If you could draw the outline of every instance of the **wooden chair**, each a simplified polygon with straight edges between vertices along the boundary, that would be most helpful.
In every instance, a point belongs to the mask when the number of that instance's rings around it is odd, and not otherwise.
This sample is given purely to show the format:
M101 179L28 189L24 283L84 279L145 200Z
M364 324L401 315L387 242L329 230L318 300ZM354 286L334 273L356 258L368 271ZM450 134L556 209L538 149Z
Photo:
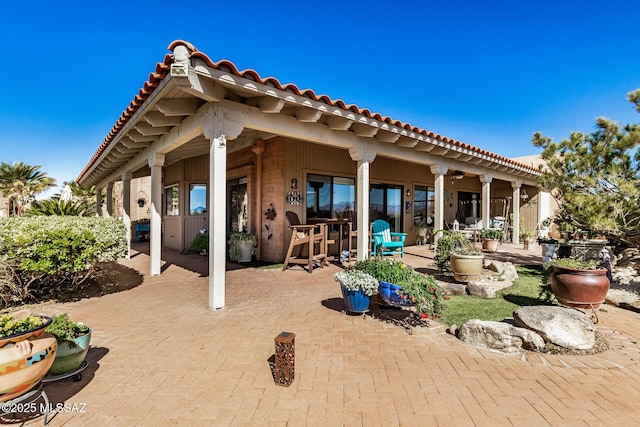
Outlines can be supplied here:
M343 239L347 239L346 249L349 253L347 260L350 262L356 250L353 245L353 239L357 237L358 234L357 229L357 224L355 214L356 213L350 210L344 212L343 217L348 220L347 226L344 229Z
M287 210L286 215L289 222L292 233L289 245L282 270L285 271L289 264L294 264L307 265L307 272L312 273L315 262L319 262L322 268L326 261L326 224L308 225L301 224L297 214ZM301 256L305 245L307 248L307 253L306 257ZM293 255L294 248L298 248L298 255ZM316 244L319 250L316 253Z
M404 256L404 245L407 233L391 232L389 222L382 220L375 220L371 226L372 246L371 256L375 257L380 256L400 254L402 259Z

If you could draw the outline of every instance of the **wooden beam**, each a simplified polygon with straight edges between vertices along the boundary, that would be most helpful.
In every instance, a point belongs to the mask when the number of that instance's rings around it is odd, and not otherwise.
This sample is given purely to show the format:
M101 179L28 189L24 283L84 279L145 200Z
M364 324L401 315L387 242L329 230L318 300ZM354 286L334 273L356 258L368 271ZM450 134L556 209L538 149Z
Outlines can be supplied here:
M353 123L353 120L347 119L343 117L332 115L327 118L327 124L329 129L337 131L345 131L349 129Z
M158 126L156 127L165 126L174 126L179 125L182 121L182 117L178 116L166 116L158 111L151 111L144 116L144 120L153 126Z
M279 113L282 109L284 107L285 101L281 99L274 97L270 96L266 96L260 98L258 102L259 107L262 112L272 114Z
M158 110L163 114L167 116L189 116L195 114L201 102L200 100L194 98L184 99L180 98L176 99L168 98L158 100L157 104Z
M321 111L312 108L304 107L297 107L296 110L295 115L298 121L305 123L316 123L322 115Z
M188 77L180 78L176 78L177 87L185 92L209 102L220 102L225 99L226 88L219 84L209 77L201 76L196 73L189 73Z
M396 143L397 146L401 147L412 148L416 146L419 142L418 140L410 137L404 136L400 136L397 142Z
M157 136L153 136L145 135L142 134L136 130L131 130L127 135L128 137L137 143L140 142L149 142L153 141L157 139Z
M380 130L375 136L376 139L381 142L388 143L395 143L400 137L401 136L397 133L393 132L384 130Z
M162 135L168 132L172 128L165 126L159 127L155 127L149 124L141 122L135 125L134 128L141 134L145 136L154 136Z
M352 129L355 135L361 137L372 137L376 135L378 131L378 128L367 124L357 123L352 124Z

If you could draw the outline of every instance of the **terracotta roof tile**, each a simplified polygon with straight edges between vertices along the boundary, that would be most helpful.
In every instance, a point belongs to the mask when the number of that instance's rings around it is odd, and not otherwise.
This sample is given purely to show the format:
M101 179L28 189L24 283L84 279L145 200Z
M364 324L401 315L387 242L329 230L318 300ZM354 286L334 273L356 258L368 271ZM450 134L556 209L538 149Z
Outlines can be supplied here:
M426 136L500 160L534 173L539 173L538 169L463 142L395 120L388 116L383 116L379 113L372 113L368 108L361 108L353 104L346 105L341 99L333 100L326 94L318 95L311 89L302 90L294 84L281 84L278 79L272 77L262 78L254 69L239 70L233 62L227 60L213 61L204 53L197 50L191 43L177 39L169 45L168 49L172 51L179 45L185 45L190 52L190 57L203 60L210 67L228 72L238 77L244 78L323 103L358 114ZM163 62L156 63L155 72L150 74L148 79L121 116L79 176L79 181L96 161L128 121L168 74L174 58L172 54L166 54Z

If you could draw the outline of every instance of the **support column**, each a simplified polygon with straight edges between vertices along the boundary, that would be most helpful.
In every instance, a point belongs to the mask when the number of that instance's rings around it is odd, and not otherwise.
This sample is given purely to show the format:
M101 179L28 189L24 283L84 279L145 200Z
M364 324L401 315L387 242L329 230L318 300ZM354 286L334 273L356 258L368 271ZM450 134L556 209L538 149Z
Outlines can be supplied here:
M131 210L131 185L132 173L128 172L122 173L122 217L123 223L125 227L127 246L127 251L124 259L130 259L131 243L131 216L130 218Z
M357 162L356 210L357 214L357 261L364 260L369 257L369 245L370 241L369 230L369 204L370 182L369 164L375 159L377 153L369 148L367 144L356 147L352 147L349 151L352 159Z
M161 226L162 182L162 169L164 165L165 158L164 154L156 153L152 153L149 158L148 163L151 170L151 194L150 217L150 276L156 276L161 274Z
M97 185L95 189L96 193L96 216L101 217L103 216L102 211L102 187L97 187Z
M479 178L482 184L482 199L481 214L483 222L482 223L483 229L489 228L491 220L490 213L490 204L491 192L490 185L492 181L493 177L490 175L486 174L484 175L480 175Z
M434 176L434 189L435 193L434 202L434 240L436 241L440 236L439 230L444 230L444 184L445 176L448 171L448 167L440 164L435 164L430 166L430 170Z
M512 239L512 243L517 244L519 243L519 236L520 228L519 230L520 220L520 191L522 183L520 180L515 180L517 181L511 183L513 191L513 206L513 210Z
M256 213L255 217L256 219L256 223L257 247L259 248L258 255L258 259L260 259L262 251L262 222L263 218L262 211L262 175L263 173L262 168L263 154L265 150L265 142L260 140L255 142L252 150L256 155L256 205L255 209Z
M543 191L539 191L537 199L538 199L538 224L542 223L545 220L551 217L552 214L551 209L551 196L549 192Z
M113 182L108 182L106 188L106 210L108 218L113 216Z

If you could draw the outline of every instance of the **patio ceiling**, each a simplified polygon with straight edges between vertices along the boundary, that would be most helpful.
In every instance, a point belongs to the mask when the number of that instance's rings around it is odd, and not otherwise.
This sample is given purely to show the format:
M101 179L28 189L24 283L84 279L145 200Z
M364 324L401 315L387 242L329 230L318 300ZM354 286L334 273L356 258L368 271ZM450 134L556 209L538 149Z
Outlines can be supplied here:
M533 186L539 173L537 169L473 146L381 115L308 90L301 90L293 84L282 85L276 78L262 78L253 70L240 71L230 61L215 62L187 42L175 41L168 47L174 54L167 54L121 116L77 179L80 185L101 185L120 180L123 172L133 172L134 177L148 175L147 159L153 152L164 152L166 165L181 159L209 153L209 140L202 135L200 112L210 101L238 113L243 126L242 132L229 143L228 151L234 151L250 145L256 140L281 135L347 148L355 143L371 145L379 155L427 164L441 163L451 170L460 170L472 175L488 173L503 179L516 179Z

